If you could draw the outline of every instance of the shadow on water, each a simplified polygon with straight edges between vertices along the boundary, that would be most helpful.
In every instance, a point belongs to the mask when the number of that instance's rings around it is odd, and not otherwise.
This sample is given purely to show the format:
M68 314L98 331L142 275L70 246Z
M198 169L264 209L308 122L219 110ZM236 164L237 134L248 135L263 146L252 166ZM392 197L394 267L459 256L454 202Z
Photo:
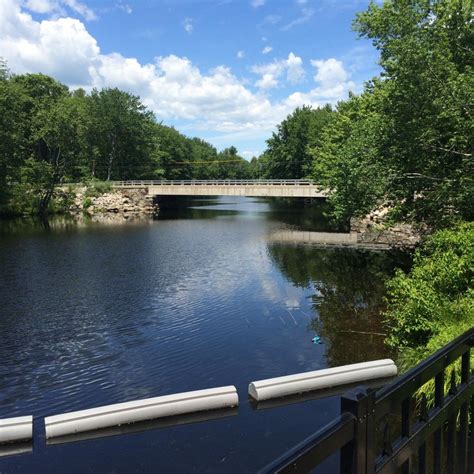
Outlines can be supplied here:
M220 217L228 217L241 215L246 212L254 215L258 215L268 221L283 223L301 230L340 232L347 232L349 228L348 224L339 224L332 221L326 216L327 205L324 199L308 201L304 199L246 198L246 205L242 204L242 199L238 197L227 197L223 200L212 196L199 198L179 197L162 197L159 201L160 211L157 219L161 220L180 219L216 219Z

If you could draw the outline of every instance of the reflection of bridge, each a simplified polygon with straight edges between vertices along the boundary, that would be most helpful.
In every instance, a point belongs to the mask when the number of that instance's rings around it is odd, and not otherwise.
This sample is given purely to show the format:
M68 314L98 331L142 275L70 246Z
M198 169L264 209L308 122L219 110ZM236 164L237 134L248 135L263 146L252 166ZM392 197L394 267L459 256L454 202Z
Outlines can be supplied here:
M120 188L146 188L149 195L156 196L156 195L171 196L181 195L190 196L240 196L263 197L320 198L326 197L320 186L309 180L185 180L181 181L155 180L142 180L140 181L116 181L111 183L113 187Z
M294 230L293 229L276 231L269 236L269 241L273 243L298 244L309 244L315 246L320 246L324 247L328 246L339 247L354 247L362 249L379 250L386 250L390 248L388 244L372 242L365 242L361 239L359 234L355 232L347 233L339 233L304 231Z

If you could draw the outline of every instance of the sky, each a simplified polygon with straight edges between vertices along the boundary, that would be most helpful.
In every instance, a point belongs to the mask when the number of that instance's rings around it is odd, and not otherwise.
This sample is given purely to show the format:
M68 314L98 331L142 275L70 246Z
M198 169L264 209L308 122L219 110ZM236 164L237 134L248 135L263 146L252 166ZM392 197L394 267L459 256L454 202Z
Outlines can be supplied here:
M351 25L356 13L366 8L369 0L6 0L0 0L0 55L13 73L39 72L50 75L73 88L117 87L137 95L154 112L157 119L189 136L197 136L210 142L220 150L233 144L247 160L262 152L276 125L297 107L304 105L320 106L347 98L348 92L361 92L363 83L379 73L378 53L368 40L358 38Z

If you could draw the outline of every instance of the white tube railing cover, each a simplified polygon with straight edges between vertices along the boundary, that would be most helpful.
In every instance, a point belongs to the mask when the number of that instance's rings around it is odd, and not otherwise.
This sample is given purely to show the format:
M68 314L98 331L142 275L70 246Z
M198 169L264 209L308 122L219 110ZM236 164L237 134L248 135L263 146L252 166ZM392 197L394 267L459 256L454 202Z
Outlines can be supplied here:
M250 396L258 401L290 395L315 390L381 378L395 376L397 373L397 367L391 359L379 360L336 367L303 373L280 377L257 381L250 383L248 390Z
M238 396L235 386L222 387L181 393L122 403L63 414L52 416L45 418L46 438L61 436L140 421L201 411L230 407L238 405Z

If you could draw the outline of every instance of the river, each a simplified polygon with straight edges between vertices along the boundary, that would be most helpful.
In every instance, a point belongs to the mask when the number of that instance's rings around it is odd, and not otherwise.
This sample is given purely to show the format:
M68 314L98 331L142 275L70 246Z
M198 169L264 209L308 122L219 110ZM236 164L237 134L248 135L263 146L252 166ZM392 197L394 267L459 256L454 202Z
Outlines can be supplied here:
M216 199L187 200L177 209L162 210L157 218L99 223L56 218L47 227L27 221L0 222L0 418L34 414L35 446L31 453L0 457L0 472L70 473L103 472L254 472L331 420L339 411L339 398L335 396L273 407L250 404L246 392L249 381L390 356L383 342L380 314L383 307L384 282L401 262L400 255L388 252L339 249L276 241L271 236L283 230L330 230L317 205L229 197ZM130 400L234 384L239 392L240 408L206 421L181 419L179 425L141 424L124 434L46 446L41 418L45 416ZM315 334L321 335L321 345L311 342Z

